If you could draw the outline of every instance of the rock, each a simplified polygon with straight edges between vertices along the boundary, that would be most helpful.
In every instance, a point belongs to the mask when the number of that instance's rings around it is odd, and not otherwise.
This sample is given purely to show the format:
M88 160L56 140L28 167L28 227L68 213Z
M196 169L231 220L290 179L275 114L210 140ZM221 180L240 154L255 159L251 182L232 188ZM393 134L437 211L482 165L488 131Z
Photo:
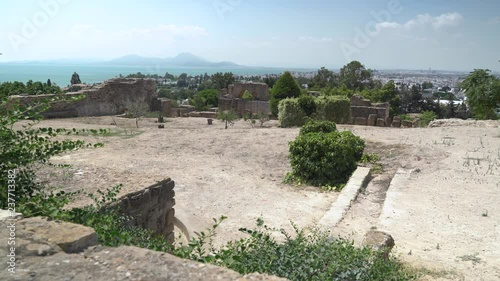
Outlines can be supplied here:
M402 122L402 126L405 127L412 128L413 126L413 122L408 120L403 120Z
M91 247L81 254L69 254L62 252L46 257L29 257L23 261L22 269L16 272L15 280L37 280L42 281L65 280L134 280L205 281L225 280L232 281L283 281L287 279L255 273L244 276L230 269L179 258L169 254L130 246L122 246L114 248L99 246ZM12 280L10 273L3 269L0 273L0 280Z
M165 128L164 124L159 124L158 127L160 129L164 129Z
M18 227L20 231L25 232L26 237L35 237L39 240L49 242L43 244L54 244L60 247L65 253L75 253L80 252L91 246L98 244L98 236L92 228L72 223L49 220L47 218L39 217L34 217L21 220L17 222Z
M391 127L401 127L401 121L399 120L394 119L391 124Z
M377 121L377 126L380 127L385 127L386 124L384 119L380 118L378 118Z
M387 257L394 246L395 242L392 236L389 234L382 231L375 230L371 230L366 233L364 238L363 241L363 245L367 247L369 247L376 251L383 251L385 256Z
M385 124L387 127L391 126L392 120L392 118L388 116L385 118Z
M366 125L367 123L367 121L365 117L356 117L355 121L355 125Z
M368 127L369 126L376 126L377 122L377 118L378 118L377 114L369 114L367 122Z

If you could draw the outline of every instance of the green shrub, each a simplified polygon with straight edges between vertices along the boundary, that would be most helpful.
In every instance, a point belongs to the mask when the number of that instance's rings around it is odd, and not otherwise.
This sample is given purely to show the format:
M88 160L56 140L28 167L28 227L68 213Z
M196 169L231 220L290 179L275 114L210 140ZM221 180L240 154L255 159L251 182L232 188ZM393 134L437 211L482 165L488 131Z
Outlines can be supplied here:
M287 98L280 101L279 104L279 108L278 119L281 127L286 127L301 126L305 123L306 119L306 115L302 109L299 103L298 99Z
M230 109L232 110L220 111L217 114L217 119L221 120L220 121L225 123L225 129L227 129L229 124L230 126L234 125L235 120L236 120L239 118L237 113L234 110Z
M289 143L290 159L293 176L297 177L308 183L319 186L324 185L333 185L345 184L357 166L357 162L361 159L364 147L364 141L350 132L345 130L345 132L317 133L311 133L300 135L293 141Z
M0 94L0 152L0 209L6 209L12 207L9 203L16 202L16 212L22 212L26 217L38 215L43 216L56 215L67 202L73 194L58 192L37 181L36 174L36 165L41 163L50 164L51 157L86 147L99 147L103 144L88 144L80 140L69 140L64 136L88 133L93 135L102 134L107 130L75 130L44 128L36 128L32 126L42 119L41 113L49 108L51 103L60 102L69 102L83 98L81 97L72 98L64 95L58 95L42 102L27 106L22 105L15 101L11 100L6 96ZM30 120L26 125L17 127L13 126L18 122L23 120Z
M420 114L420 126L423 127L427 127L431 121L435 120L437 117L436 113L435 113L432 111L425 111Z
M275 117L276 115L277 117L279 109L278 109L280 101L286 98L296 98L301 95L301 91L299 86L296 81L293 77L290 72L285 72L276 82L273 87L271 91L270 103L271 111Z
M205 103L204 105L208 107L217 107L218 105L218 91L213 89L209 89L201 91L195 96L198 96L204 99Z
M254 100L254 98L252 94L247 90L246 89L242 96L242 99L245 100Z
M317 108L315 100L315 98L309 95L301 95L298 100L301 108L308 117L315 113Z
M350 120L351 114L350 101L347 97L339 96L324 96L316 99L317 110L316 119L331 121L339 124L348 123Z
M255 272L265 273L296 281L309 280L341 281L346 280L377 280L381 281L390 280L416 280L417 276L412 273L393 257L386 259L382 252L375 252L367 248L357 248L349 241L330 237L328 232L323 231L313 228L300 229L294 225L294 233L288 233L283 230L279 231L284 237L284 242L280 243L276 241L273 234L277 230L266 227L261 219L257 219L258 229L239 229L244 233L250 236L237 241L230 242L219 250L215 250L213 256L204 257L208 261L234 270L242 274L249 274Z
M326 121L321 121L309 120L305 125L301 127L300 131L300 135L303 135L309 133L328 133L337 131L336 125L334 122Z

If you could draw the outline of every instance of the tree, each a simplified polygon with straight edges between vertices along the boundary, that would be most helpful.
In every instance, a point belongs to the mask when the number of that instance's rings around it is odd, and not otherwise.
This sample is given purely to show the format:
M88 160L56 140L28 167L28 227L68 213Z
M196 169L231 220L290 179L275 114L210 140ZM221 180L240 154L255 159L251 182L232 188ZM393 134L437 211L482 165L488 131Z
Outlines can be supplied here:
M427 81L422 83L422 88L423 90L427 89L431 89L433 88L433 84L430 82Z
M495 111L500 105L500 80L489 73L491 71L487 69L477 69L472 72L467 77L461 84L461 87L465 90L465 94L467 98L467 104L471 107L474 117L478 119L497 119L498 117Z
M46 84L47 84L48 87L51 87L52 85L52 83L50 79L48 79Z
M315 87L323 88L327 86L334 87L336 78L333 72L329 70L324 67L322 67L322 68L318 70L316 75L314 76L313 81Z
M217 107L218 105L218 91L213 89L208 89L200 92L196 95L202 97L205 101L205 105L208 106Z
M277 78L270 76L269 77L265 77L263 80L263 82L267 84L269 88L272 88L276 82L277 80Z
M342 67L340 71L339 78L340 82L346 85L348 89L361 91L368 87L366 86L373 84L372 77L372 70L367 70L364 65L363 65L358 61L353 61L348 64Z
M212 76L212 80L215 85L217 90L228 88L229 85L234 83L235 82L235 78L232 72L223 73L219 72L218 72L213 75Z
M238 117L237 113L233 110L228 110L224 111L220 111L217 115L217 117L221 122L225 122L225 129L229 128L228 127L228 125L234 125L234 121L238 119Z
M71 83L71 85L77 84L81 84L82 83L79 76L75 71L72 75L70 83Z
M271 97L270 101L271 111L275 117L278 115L278 105L280 100L287 98L293 98L301 96L301 91L299 86L293 77L290 72L286 71L277 81L271 91Z

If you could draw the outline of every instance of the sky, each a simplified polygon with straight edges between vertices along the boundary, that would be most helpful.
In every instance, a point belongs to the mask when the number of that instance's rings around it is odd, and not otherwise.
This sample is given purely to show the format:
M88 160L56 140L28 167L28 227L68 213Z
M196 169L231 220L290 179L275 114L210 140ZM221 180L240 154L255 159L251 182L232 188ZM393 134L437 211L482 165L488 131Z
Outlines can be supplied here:
M250 66L318 68L324 66L331 69L339 68L353 60L358 60L370 69L398 69L471 71L477 68L486 68L500 72L500 0L306 0L193 0L171 1L163 0L121 1L109 0L1 0L0 7L2 14L0 21L0 62L27 60L78 59L110 59L131 54L156 57L172 57L182 52L189 52L210 61L229 61Z

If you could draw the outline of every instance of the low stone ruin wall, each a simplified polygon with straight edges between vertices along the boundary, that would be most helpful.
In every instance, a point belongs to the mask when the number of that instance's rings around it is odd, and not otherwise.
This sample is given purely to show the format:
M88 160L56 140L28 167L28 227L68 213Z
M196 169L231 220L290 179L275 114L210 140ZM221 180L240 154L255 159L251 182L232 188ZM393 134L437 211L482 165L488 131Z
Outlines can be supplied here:
M245 114L250 114L255 115L261 113L267 115L271 114L269 101L254 101L239 99L231 99L219 98L219 110L223 111L232 109L238 113L241 117Z
M65 93L64 95L70 97L85 96L80 100L72 102L59 102L52 104L50 108L42 114L46 118L60 118L90 116L101 116L122 114L130 106L143 106L148 109L151 107L153 98L156 94L156 84L154 80L148 79L123 79L118 78L109 80L95 88L84 90L77 92ZM36 96L11 96L12 99L26 105L31 105L54 97L54 95L38 95Z
M175 200L174 181L168 178L142 190L125 195L112 205L118 206L122 214L132 217L130 224L138 227L150 229L163 236L172 244L174 240L174 226L175 208L174 210Z

